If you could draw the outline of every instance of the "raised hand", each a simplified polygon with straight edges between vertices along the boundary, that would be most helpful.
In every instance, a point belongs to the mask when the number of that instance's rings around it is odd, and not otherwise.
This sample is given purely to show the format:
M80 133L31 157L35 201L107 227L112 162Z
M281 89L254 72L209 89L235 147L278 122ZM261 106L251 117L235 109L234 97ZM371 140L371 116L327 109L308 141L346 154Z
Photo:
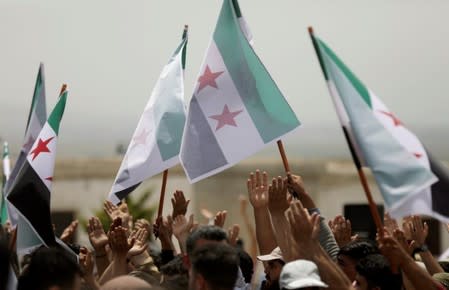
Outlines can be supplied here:
M402 248L404 250L410 255L412 254L415 246L415 242L409 243L408 242L403 231L400 229L398 228L394 230L392 234L391 235L389 231L389 235L393 237L398 243Z
M194 218L193 214L191 215L190 216L188 221L184 215L179 215L173 219L173 232L174 236L179 240L177 241L181 240L186 239L188 235L193 227L194 222Z
M134 224L135 231L142 228L148 231L148 233L150 233L152 229L151 230L151 225L149 221L143 218L139 219L138 219Z
M333 220L329 220L328 224L330 228L332 231L337 243L340 248L352 241L356 240L359 237L356 235L352 236L352 231L351 222L340 215L337 215Z
M133 239L135 240L134 245L129 250L127 256L129 258L136 256L144 252L147 248L148 247L147 240L149 234L147 230L142 228L141 229L133 231L128 239L128 243L131 243Z
M218 211L216 215L215 216L214 221L214 225L219 227L222 228L224 227L225 219L226 221L227 211L225 210L221 211Z
M93 276L94 263L92 257L91 253L86 247L82 247L80 248L79 259L79 264L82 270L82 271L86 277Z
M317 242L319 231L319 215L314 212L311 216L307 209L303 207L302 202L296 200L291 203L289 208L285 213L288 221L289 221L292 233L295 240L299 245L306 244L310 243L311 241L315 243Z
M127 228L128 230L131 226L132 222L132 218L130 214L126 203L124 202L119 206L117 206L112 203L108 200L107 199L104 203L104 210L111 220L115 220L117 218L121 218L123 227Z
M384 215L384 225L386 229L390 234L391 235L393 235L394 231L399 228L398 224L396 220L392 218L388 212L387 211Z
M104 253L105 249L104 247L108 244L108 238L99 219L98 218L94 216L89 219L89 223L87 228L88 234L89 239L92 246L95 249L96 253Z
M75 220L71 222L69 226L66 227L60 237L60 238L64 243L68 243L72 241L73 241L73 239L74 233L75 233L78 226L78 220Z
M229 244L232 246L236 246L237 244L238 239L240 230L240 226L238 224L234 224L231 228L228 229L228 236Z
M261 174L257 169L255 174L251 172L248 180L247 181L247 188L249 196L250 203L251 203L254 209L263 208L268 206L268 179L267 174L265 171Z
M289 172L288 171L287 176L284 180L287 182L287 186L289 191L292 195L300 200L305 208L312 209L310 208L315 208L316 206L310 195L307 193L305 189L303 180L301 176L293 174Z
M275 215L280 215L284 216L284 213L288 208L290 204L287 194L287 182L283 180L280 176L277 179L273 177L272 183L269 187L269 196L268 200L269 200L268 204L269 210L272 216Z
M108 234L109 244L111 248L113 256L114 257L122 258L126 258L129 251L134 245L135 241L135 238L128 240L126 233L126 229L122 226L118 226L110 230Z
M421 217L419 216L413 216L412 219L413 230L411 232L411 236L413 240L417 243L417 247L419 247L425 244L428 234L429 230L428 226L426 222L423 223Z
M174 219L179 215L185 215L187 211L188 206L190 202L190 200L186 200L183 191L179 190L177 190L173 193L173 197L171 198L172 208L173 206L172 218Z

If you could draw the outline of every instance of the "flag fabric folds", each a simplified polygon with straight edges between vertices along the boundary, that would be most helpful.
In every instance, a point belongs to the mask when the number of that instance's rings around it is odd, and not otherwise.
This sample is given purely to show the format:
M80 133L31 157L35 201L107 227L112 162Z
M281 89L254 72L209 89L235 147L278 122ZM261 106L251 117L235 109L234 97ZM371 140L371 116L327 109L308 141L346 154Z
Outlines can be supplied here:
M114 182L108 198L112 202L116 204L136 188L142 181L163 171L179 163L179 154L182 132L185 123L186 109L184 98L184 87L183 72L185 64L186 47L188 38L186 29L181 43L177 48L167 64L163 69L133 135Z
M9 192L10 186L15 179L20 169L25 162L28 154L30 150L47 119L46 104L45 79L44 68L44 64L40 62L40 64L36 80L30 109L26 126L23 144L21 150L14 166L11 172L10 177L6 182L5 187L5 193ZM8 213L10 221L13 226L17 225L19 217L15 209L8 204Z
M180 159L190 183L198 181L221 171L260 150L268 144L279 139L285 134L298 127L300 122L260 60L253 50L251 45L252 37L236 0L224 0L214 33L201 68L199 77L190 102L181 148Z
M441 220L449 221L449 180L446 168L434 160L419 140L383 103L375 94L366 87L362 83L323 41L313 35L312 37L327 83L332 98L341 124L348 133L350 142L363 164L371 169L387 207L393 217L398 218L413 214L422 214L432 216Z
M58 101L32 146L25 160L9 190L7 197L9 201L18 211L21 216L37 235L44 245L49 246L53 246L57 245L54 234L53 229L50 212L50 194L53 177L56 153L56 148L60 124L61 119L64 111L67 97L67 90L61 93ZM20 234L18 232L18 240Z

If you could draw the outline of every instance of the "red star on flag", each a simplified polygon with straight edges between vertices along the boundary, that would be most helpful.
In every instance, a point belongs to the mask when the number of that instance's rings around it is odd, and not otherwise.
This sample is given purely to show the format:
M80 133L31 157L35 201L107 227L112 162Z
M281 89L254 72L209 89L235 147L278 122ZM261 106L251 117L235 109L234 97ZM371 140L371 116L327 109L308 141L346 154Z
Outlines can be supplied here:
M33 154L32 160L33 160L41 153L46 152L50 152L49 148L47 147L48 143L55 137L50 137L50 138L44 141L43 140L39 138L37 146L29 153L32 154Z
M216 72L212 72L209 67L210 66L206 65L206 68L203 74L199 77L198 82L200 83L199 85L198 92L204 88L204 87L209 86L216 88L218 88L215 80L225 71Z
M392 113L379 110L379 112L389 117L393 120L394 126L398 126L402 125L402 122L393 114Z
M216 130L217 131L221 128L226 125L230 125L236 127L237 127L237 125L234 119L237 115L241 113L243 110L233 111L235 112L230 112L228 107L229 106L225 105L221 114L209 116L209 117L218 121L217 125Z
M423 154L417 153L413 153L415 157L419 159L420 158L424 155Z
M46 178L45 179L51 182L53 181L53 177L48 177Z

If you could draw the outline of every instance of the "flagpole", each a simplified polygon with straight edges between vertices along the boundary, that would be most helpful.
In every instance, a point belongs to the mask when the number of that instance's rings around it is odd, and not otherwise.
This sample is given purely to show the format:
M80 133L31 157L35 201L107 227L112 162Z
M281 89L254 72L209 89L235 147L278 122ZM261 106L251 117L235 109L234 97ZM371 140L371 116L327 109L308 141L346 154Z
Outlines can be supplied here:
M349 137L349 134L346 128L342 126L345 138L349 147L354 164L358 172L359 178L365 193L369 205L370 211L378 232L381 237L383 236L383 225L375 203L370 190L365 173L364 172L360 160L357 155L352 143ZM324 67L323 60L314 36L314 32L312 27L308 27L309 34L311 38L313 45L319 61L321 68L326 80L327 80L326 72ZM329 90L331 95L333 94L332 90Z
M284 148L283 144L281 140L278 140L277 143L278 147L282 160L286 173L290 172L290 168L289 165Z
M162 217L163 206L164 202L166 185L167 182L168 170L167 168L165 171L164 169L162 182L161 189L159 205L157 218L158 216L158 218Z

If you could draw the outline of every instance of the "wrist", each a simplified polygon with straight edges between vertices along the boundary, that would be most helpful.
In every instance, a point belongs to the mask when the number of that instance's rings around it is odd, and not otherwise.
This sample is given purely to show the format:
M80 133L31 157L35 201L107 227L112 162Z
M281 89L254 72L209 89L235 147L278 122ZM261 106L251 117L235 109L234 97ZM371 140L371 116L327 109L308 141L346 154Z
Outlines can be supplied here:
M152 262L153 262L152 258L151 257L148 253L149 252L145 251L144 252L138 255L134 256L133 255L130 259L132 263L134 266L138 266Z

